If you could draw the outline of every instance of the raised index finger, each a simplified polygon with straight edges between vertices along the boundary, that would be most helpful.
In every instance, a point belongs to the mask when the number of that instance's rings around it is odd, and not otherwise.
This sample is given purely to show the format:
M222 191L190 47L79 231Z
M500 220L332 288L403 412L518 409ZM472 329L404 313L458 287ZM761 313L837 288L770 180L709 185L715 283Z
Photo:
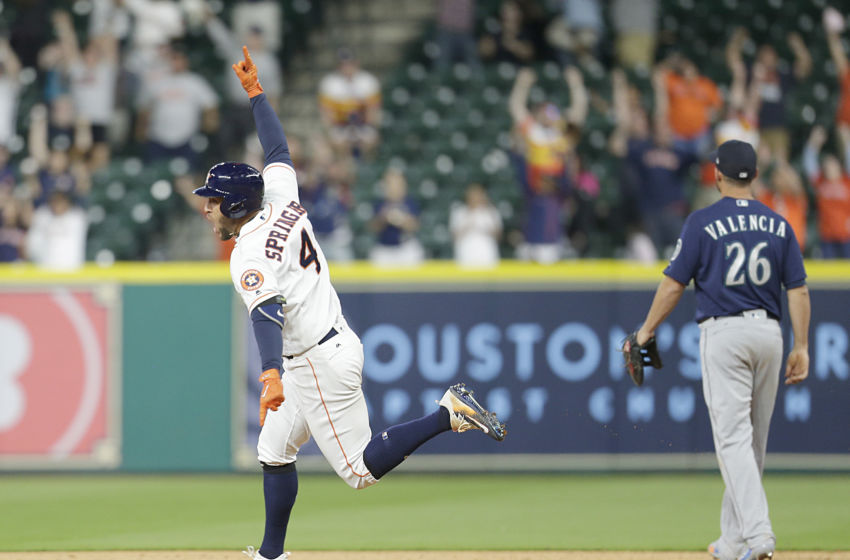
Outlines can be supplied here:
M242 49L245 60L246 66L251 67L249 66L253 66L253 62L252 60L249 52L247 46L243 45Z

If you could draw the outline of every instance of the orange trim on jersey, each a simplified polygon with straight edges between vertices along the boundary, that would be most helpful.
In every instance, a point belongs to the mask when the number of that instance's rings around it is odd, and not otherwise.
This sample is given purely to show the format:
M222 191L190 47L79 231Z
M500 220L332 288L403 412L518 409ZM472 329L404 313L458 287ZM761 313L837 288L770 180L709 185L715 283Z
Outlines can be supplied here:
M249 312L253 311L255 305L260 302L268 298L270 294L274 294L277 292L271 291L267 291L261 295L251 302L249 306L248 305ZM276 295L280 295L279 293Z
M306 360L310 366L316 385L319 396L338 445L345 459L346 464L354 475L363 478L372 474L368 472L365 474L358 474L350 463L339 438L322 394L313 364L307 357Z
M282 162L273 162L267 165L266 165L264 169L263 168L263 173L268 169L273 167L277 167L279 166L289 170L290 171L294 174L296 174L295 169L291 166Z
M238 240L244 239L248 235L256 231L261 227L267 223L267 222L273 214L273 206L270 202L266 204L270 205L269 206L269 218L263 221L256 227L250 231L243 234L240 232Z

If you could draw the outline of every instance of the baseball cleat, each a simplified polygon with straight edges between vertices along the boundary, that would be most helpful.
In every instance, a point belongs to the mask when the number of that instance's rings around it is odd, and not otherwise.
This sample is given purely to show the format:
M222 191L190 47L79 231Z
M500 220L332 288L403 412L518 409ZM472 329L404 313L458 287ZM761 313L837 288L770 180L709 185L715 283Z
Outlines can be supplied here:
M285 552L279 556L274 559L268 559L261 555L259 551L252 546L248 546L245 551L242 551L244 555L248 556L252 560L288 560L290 556L288 552Z
M463 383L459 383L450 387L437 403L447 409L450 415L452 431L462 432L472 429L478 429L498 441L504 440L506 433L505 425L501 423L495 414L484 409L473 397L473 392L467 389Z
M773 559L775 546L772 540L758 545L748 548L744 554L737 560L769 560Z
M727 546L719 539L710 544L708 547L708 551L712 557L718 560L738 560L739 555L741 552L745 552L745 547L742 551L743 545L739 547L737 552L731 550L729 546Z

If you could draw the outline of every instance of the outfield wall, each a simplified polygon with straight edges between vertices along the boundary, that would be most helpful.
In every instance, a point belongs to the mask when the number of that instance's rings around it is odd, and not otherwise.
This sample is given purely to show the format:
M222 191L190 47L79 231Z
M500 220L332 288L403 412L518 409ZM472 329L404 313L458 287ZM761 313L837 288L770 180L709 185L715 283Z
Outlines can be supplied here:
M710 468L713 464L711 435L701 391L697 328L693 321L693 295L691 290L657 335L666 366L637 389L624 374L617 349L622 338L643 319L663 267L644 267L615 262L576 262L547 267L508 262L495 271L463 271L446 262L415 269L387 271L360 264L332 269L347 318L365 343L364 383L373 430L429 412L447 385L462 380L474 387L480 400L508 421L509 437L500 445L482 436L444 437L428 443L407 468L467 469L559 469ZM46 274L27 266L0 267L0 469L228 470L255 467L257 357L244 309L234 296L226 265L219 263L189 265L140 263L104 268L91 267L74 274ZM850 263L808 263L813 305L811 378L802 386L780 389L769 446L775 468L850 469L850 368L848 364ZM306 468L323 463L307 445L300 463Z

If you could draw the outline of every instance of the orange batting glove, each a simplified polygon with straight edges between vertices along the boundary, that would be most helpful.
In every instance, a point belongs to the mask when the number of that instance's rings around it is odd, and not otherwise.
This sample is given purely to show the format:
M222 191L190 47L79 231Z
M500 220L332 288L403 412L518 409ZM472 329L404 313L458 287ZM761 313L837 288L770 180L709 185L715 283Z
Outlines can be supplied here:
M257 70L252 60L249 52L247 46L243 46L244 60L236 63L232 65L233 70L239 78L243 87L248 94L249 98L255 97L263 93L263 89L258 80Z
M260 409L259 413L260 421L260 426L263 426L268 410L277 411L279 407L285 400L282 384L278 369L270 369L263 372L259 379L263 384L262 391L260 397Z

